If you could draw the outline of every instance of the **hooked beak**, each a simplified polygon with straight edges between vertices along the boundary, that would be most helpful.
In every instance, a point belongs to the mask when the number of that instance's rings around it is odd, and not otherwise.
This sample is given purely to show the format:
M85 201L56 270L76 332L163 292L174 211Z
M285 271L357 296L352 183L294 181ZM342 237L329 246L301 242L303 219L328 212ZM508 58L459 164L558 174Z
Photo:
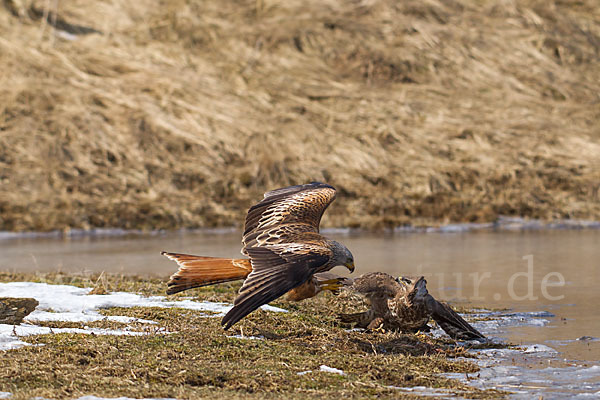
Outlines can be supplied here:
M348 269L351 273L354 272L355 268L354 262L349 262L343 265L348 268Z

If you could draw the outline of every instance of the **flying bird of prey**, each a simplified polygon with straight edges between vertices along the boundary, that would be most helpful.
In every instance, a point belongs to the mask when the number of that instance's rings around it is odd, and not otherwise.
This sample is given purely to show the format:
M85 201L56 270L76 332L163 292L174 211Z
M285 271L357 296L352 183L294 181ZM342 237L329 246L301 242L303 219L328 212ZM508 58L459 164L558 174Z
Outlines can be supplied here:
M451 338L459 340L485 340L485 337L468 323L447 304L438 301L429 294L426 285L426 280L422 276L417 278L409 277L395 278L388 274L379 272L365 274L354 280L351 288L365 296L369 302L371 307L368 311L352 314L340 314L340 321L347 323L355 323L359 327L370 329L380 328L410 332L415 332L419 330L429 330L427 324L432 317L437 323Z
M252 271L250 259L229 259L199 256L177 253L164 252L160 253L178 264L179 270L171 276L168 285L167 294L174 294L188 289L241 280L245 280ZM326 290L336 293L349 282L348 278L340 276L327 272L313 274L312 278L301 285L287 292L286 300L299 301L316 296L319 293Z
M222 325L227 329L251 312L295 289L290 295L300 297L310 297L321 289L334 290L340 281L331 282L331 278L318 275L340 265L346 266L351 272L355 271L353 254L343 245L319 234L319 224L324 211L335 198L336 192L332 186L322 183L313 183L282 188L265 193L263 200L249 209L245 222L241 252L249 259L229 259L204 257L171 253L160 253L179 263L179 270L170 278L168 294L195 287L241 279L245 279L232 308L223 318ZM205 273L212 270L211 276Z

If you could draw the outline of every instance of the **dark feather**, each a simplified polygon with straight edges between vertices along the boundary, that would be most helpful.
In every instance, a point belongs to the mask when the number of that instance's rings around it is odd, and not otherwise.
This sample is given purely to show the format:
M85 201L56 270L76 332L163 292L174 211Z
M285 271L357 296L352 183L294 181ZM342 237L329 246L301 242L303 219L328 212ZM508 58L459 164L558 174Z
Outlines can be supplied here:
M293 194L298 193L302 191L310 189L310 190L320 188L329 188L335 190L333 186L324 183L318 182L312 182L308 184L296 185L272 190L265 193L263 201L274 198L279 198L286 197Z
M226 314L222 321L222 325L227 329L254 310L280 297L284 294L307 281L318 268L328 262L329 258L319 253L306 252L301 254L297 253L279 253L280 249L264 247L248 248L247 251L252 261L253 272L246 279L234 303L234 307Z
M452 338L456 340L486 340L485 336L478 331L467 322L447 304L437 301L430 295L428 295L425 300L426 305L432 317L441 328Z

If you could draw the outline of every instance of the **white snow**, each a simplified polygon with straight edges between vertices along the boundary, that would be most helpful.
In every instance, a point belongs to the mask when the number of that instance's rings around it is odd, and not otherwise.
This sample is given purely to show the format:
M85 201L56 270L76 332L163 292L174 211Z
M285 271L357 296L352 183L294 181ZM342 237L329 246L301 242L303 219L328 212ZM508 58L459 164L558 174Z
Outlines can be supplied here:
M387 386L388 388L415 394L422 397L435 397L439 399L455 399L456 395L452 391L447 389L433 388L423 386L405 387L391 386Z
M337 374L341 375L345 375L347 374L343 371L339 369L327 366L328 365L321 365L319 369L320 372L325 372ZM301 376L310 373L315 372L311 370L307 370L305 371L297 372L296 374Z
M34 321L38 322L43 321L59 321L82 322L90 322L102 320L106 320L114 322L127 323L138 322L136 323L155 324L157 322L148 320L124 316L104 316L98 313L91 312L86 314L77 312L54 312L40 311L36 310L35 313L31 314L27 317L27 321Z
M231 338L242 339L251 340L264 340L264 337L262 336L243 336L239 334L235 334L237 335L230 335L226 337Z
M39 301L38 307L26 317L25 323L19 326L5 325L0 324L0 350L7 350L17 348L28 344L18 339L22 336L65 332L76 333L92 333L102 335L141 335L145 332L132 331L127 327L118 330L90 328L51 328L36 326L34 322L49 321L61 321L86 323L101 320L105 320L127 324L135 322L147 324L155 324L157 322L124 316L105 316L99 313L99 309L115 307L145 307L180 308L198 311L207 311L212 313L206 317L219 317L224 315L232 308L231 304L211 302L198 302L190 300L172 301L167 301L164 296L154 296L146 297L135 293L115 292L104 295L90 295L91 288L80 288L68 285L52 285L44 283L26 282L11 282L9 283L0 283L0 292L3 297L25 297L34 298ZM288 312L276 307L265 305L261 309L276 312Z
M27 319L36 320L39 311L50 310L61 313L66 313L64 321L80 321L89 315L98 316L97 309L116 307L132 307L139 306L143 307L180 308L213 312L213 316L221 316L230 310L232 306L226 303L204 302L197 302L189 300L175 301L166 301L164 296L155 296L145 297L139 294L123 292L115 292L104 295L88 295L92 288L80 288L68 285L51 285L43 283L23 282L13 282L9 283L0 283L0 293L7 297L32 297L40 302L38 308ZM275 307L267 306L262 308L269 311L286 311ZM42 319L48 314L41 314Z
M135 399L127 397L112 398L96 397L98 396L88 395L87 396L83 396L75 400L175 400L177 399L169 398L162 398L142 399Z
M331 367L325 365L321 365L320 367L320 371L325 372L333 373L342 375L346 375L345 372L339 369Z
M541 344L534 344L526 347L523 351L525 353L534 353L545 352L552 353L556 353L558 352L554 349L548 346Z
M99 397L91 395L86 395L79 398L75 400L177 400L173 398L151 398L137 399L126 397L111 398ZM12 393L8 392L0 392L0 399L8 399L12 397ZM35 399L43 399L39 397Z

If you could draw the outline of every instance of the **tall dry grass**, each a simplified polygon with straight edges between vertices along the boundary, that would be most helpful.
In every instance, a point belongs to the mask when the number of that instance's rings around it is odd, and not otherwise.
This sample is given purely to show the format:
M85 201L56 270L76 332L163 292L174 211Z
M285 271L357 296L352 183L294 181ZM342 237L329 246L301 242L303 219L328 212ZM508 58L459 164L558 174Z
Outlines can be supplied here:
M370 227L462 221L490 221L500 214L546 219L563 218L600 219L600 4L595 0L512 0L216 1L58 1L5 0L0 10L0 230L43 230L72 227L175 228L240 224L247 207L269 188L315 180L326 181L338 187L339 195L324 224Z

